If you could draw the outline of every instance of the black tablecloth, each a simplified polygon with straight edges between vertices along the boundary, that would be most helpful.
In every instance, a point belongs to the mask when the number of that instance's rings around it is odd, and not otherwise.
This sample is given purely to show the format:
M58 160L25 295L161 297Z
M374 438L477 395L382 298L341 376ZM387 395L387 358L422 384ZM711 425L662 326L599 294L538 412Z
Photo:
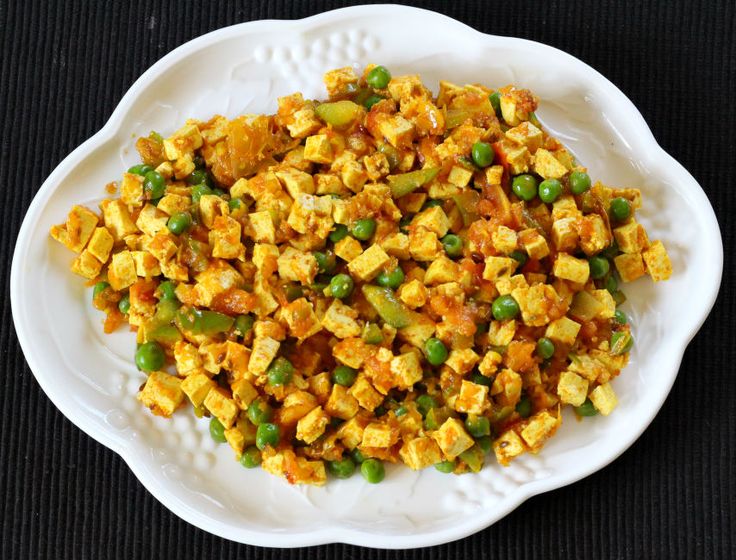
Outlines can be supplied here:
M639 107L661 145L695 175L709 197L721 222L727 261L721 295L708 321L687 350L677 381L660 414L639 441L610 466L576 484L529 500L502 521L468 539L436 548L392 553L339 545L281 552L240 545L217 538L179 520L147 493L118 456L90 439L63 417L42 392L27 367L13 331L7 287L13 246L23 215L42 181L68 153L102 126L133 81L156 60L187 40L229 24L265 18L299 18L347 4L325 1L306 3L284 0L205 3L137 1L116 3L3 0L0 4L0 176L2 320L0 330L0 558L368 558L486 558L736 558L736 468L736 404L734 321L736 296L729 257L734 249L736 150L733 94L736 89L736 5L733 1L687 0L680 2L609 1L597 3L553 0L532 4L498 0L420 4L444 12L484 32L529 38L558 47L592 65L620 87Z

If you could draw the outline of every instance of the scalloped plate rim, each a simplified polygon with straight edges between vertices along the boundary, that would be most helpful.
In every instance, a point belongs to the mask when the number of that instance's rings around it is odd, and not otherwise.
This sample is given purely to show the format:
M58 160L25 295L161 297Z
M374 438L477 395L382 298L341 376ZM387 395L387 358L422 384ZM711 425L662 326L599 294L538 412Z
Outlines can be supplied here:
M69 154L50 174L32 200L17 236L10 277L11 308L17 335L28 364L40 386L58 409L79 428L92 438L119 454L144 487L168 509L186 521L213 534L238 542L269 547L288 547L311 546L338 542L376 548L406 549L435 545L463 538L491 525L509 513L530 497L571 484L601 469L614 460L632 445L649 425L662 406L676 378L685 349L705 321L718 295L723 266L723 250L720 232L714 211L701 187L685 168L659 146L639 110L614 84L586 63L559 49L530 40L485 34L449 17L427 10L392 4L379 4L348 7L322 13L298 20L260 20L242 23L218 29L184 43L163 57L146 70L127 91L103 127ZM138 448L124 446L116 437L73 407L73 403L61 400L50 388L50 383L37 364L25 326L18 320L24 256L22 251L45 204L72 167L96 148L115 139L129 109L142 89L155 79L158 71L200 49L233 36L271 26L277 29L290 26L306 26L347 17L358 17L376 10L403 12L418 12L426 17L442 19L444 25L459 26L465 32L474 34L478 40L497 39L550 51L588 73L590 80L598 81L619 104L624 104L646 139L687 181L687 188L709 212L708 221L712 228L710 235L717 242L711 290L703 297L703 314L693 319L683 339L677 343L676 371L668 378L667 387L650 413L629 435L625 443L613 453L586 464L573 472L556 474L547 479L523 483L503 501L503 507L496 508L486 516L479 516L441 531L404 535L379 535L340 527L328 526L315 530L275 535L247 529L231 530L194 510L174 494L157 487L157 476L137 460Z

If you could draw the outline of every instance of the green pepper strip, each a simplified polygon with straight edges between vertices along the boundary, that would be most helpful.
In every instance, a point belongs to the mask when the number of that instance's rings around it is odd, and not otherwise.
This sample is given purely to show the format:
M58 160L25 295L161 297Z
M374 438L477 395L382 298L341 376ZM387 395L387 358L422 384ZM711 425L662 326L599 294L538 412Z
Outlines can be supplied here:
M419 187L429 182L435 178L439 172L439 167L432 167L401 174L397 175L390 175L386 177L394 199L410 193Z
M183 329L196 335L200 334L209 335L228 331L232 326L234 322L233 318L218 312L206 310L192 309L178 311L177 320Z
M363 293L369 303L385 322L397 329L409 326L411 322L411 315L408 309L396 297L393 291L389 288L366 284L362 286Z

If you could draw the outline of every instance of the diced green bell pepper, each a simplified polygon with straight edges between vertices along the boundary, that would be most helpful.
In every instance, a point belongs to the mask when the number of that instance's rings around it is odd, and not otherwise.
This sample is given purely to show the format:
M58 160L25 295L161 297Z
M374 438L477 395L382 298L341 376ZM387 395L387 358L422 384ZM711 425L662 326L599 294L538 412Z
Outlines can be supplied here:
M362 290L365 297L368 302L385 322L397 329L407 327L411 322L411 314L404 304L397 299L393 291L389 288L366 284L362 286Z
M433 180L437 175L439 171L439 167L432 167L396 175L391 175L387 176L388 183L394 198L398 198L410 193L419 187Z
M210 335L228 331L232 326L234 322L234 318L218 312L207 310L202 310L191 308L187 310L181 310L177 315L177 320L183 329L190 332L195 335L201 334Z
M336 128L343 128L348 126L354 122L363 113L363 109L354 102L347 100L323 103L316 107L315 112L320 119Z
M476 444L459 455L459 458L467 464L471 471L476 473L480 471L483 465L485 455L482 449Z

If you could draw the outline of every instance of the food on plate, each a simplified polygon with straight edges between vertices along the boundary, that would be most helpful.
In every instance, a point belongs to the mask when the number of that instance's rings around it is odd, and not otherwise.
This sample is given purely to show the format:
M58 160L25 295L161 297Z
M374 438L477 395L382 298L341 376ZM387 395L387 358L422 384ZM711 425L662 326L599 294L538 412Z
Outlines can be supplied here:
M120 196L104 199L98 211L74 205L65 222L51 229L51 236L78 254L70 269L90 281L94 306L105 313L104 330L109 333L127 324L138 336L134 364L147 376L137 398L155 414L168 417L187 404L208 421L212 439L229 444L244 468L260 467L293 483L324 484L329 476L346 479L359 471L366 481L378 484L385 476L384 462L402 462L413 470L433 466L442 473L478 472L491 451L503 466L525 452L537 453L560 426L562 408L569 405L579 417L610 414L618 404L612 383L626 365L633 342L620 285L648 274L654 281L666 280L673 270L663 243L650 240L635 215L643 200L637 188L615 189L596 181L561 143L547 133L535 115L539 100L530 91L509 85L499 89L441 81L435 97L416 74L394 77L384 66L369 65L359 76L350 66L325 73L327 101L306 100L300 92L279 98L277 114L190 120L166 139L154 132L135 143L142 160L108 188Z

